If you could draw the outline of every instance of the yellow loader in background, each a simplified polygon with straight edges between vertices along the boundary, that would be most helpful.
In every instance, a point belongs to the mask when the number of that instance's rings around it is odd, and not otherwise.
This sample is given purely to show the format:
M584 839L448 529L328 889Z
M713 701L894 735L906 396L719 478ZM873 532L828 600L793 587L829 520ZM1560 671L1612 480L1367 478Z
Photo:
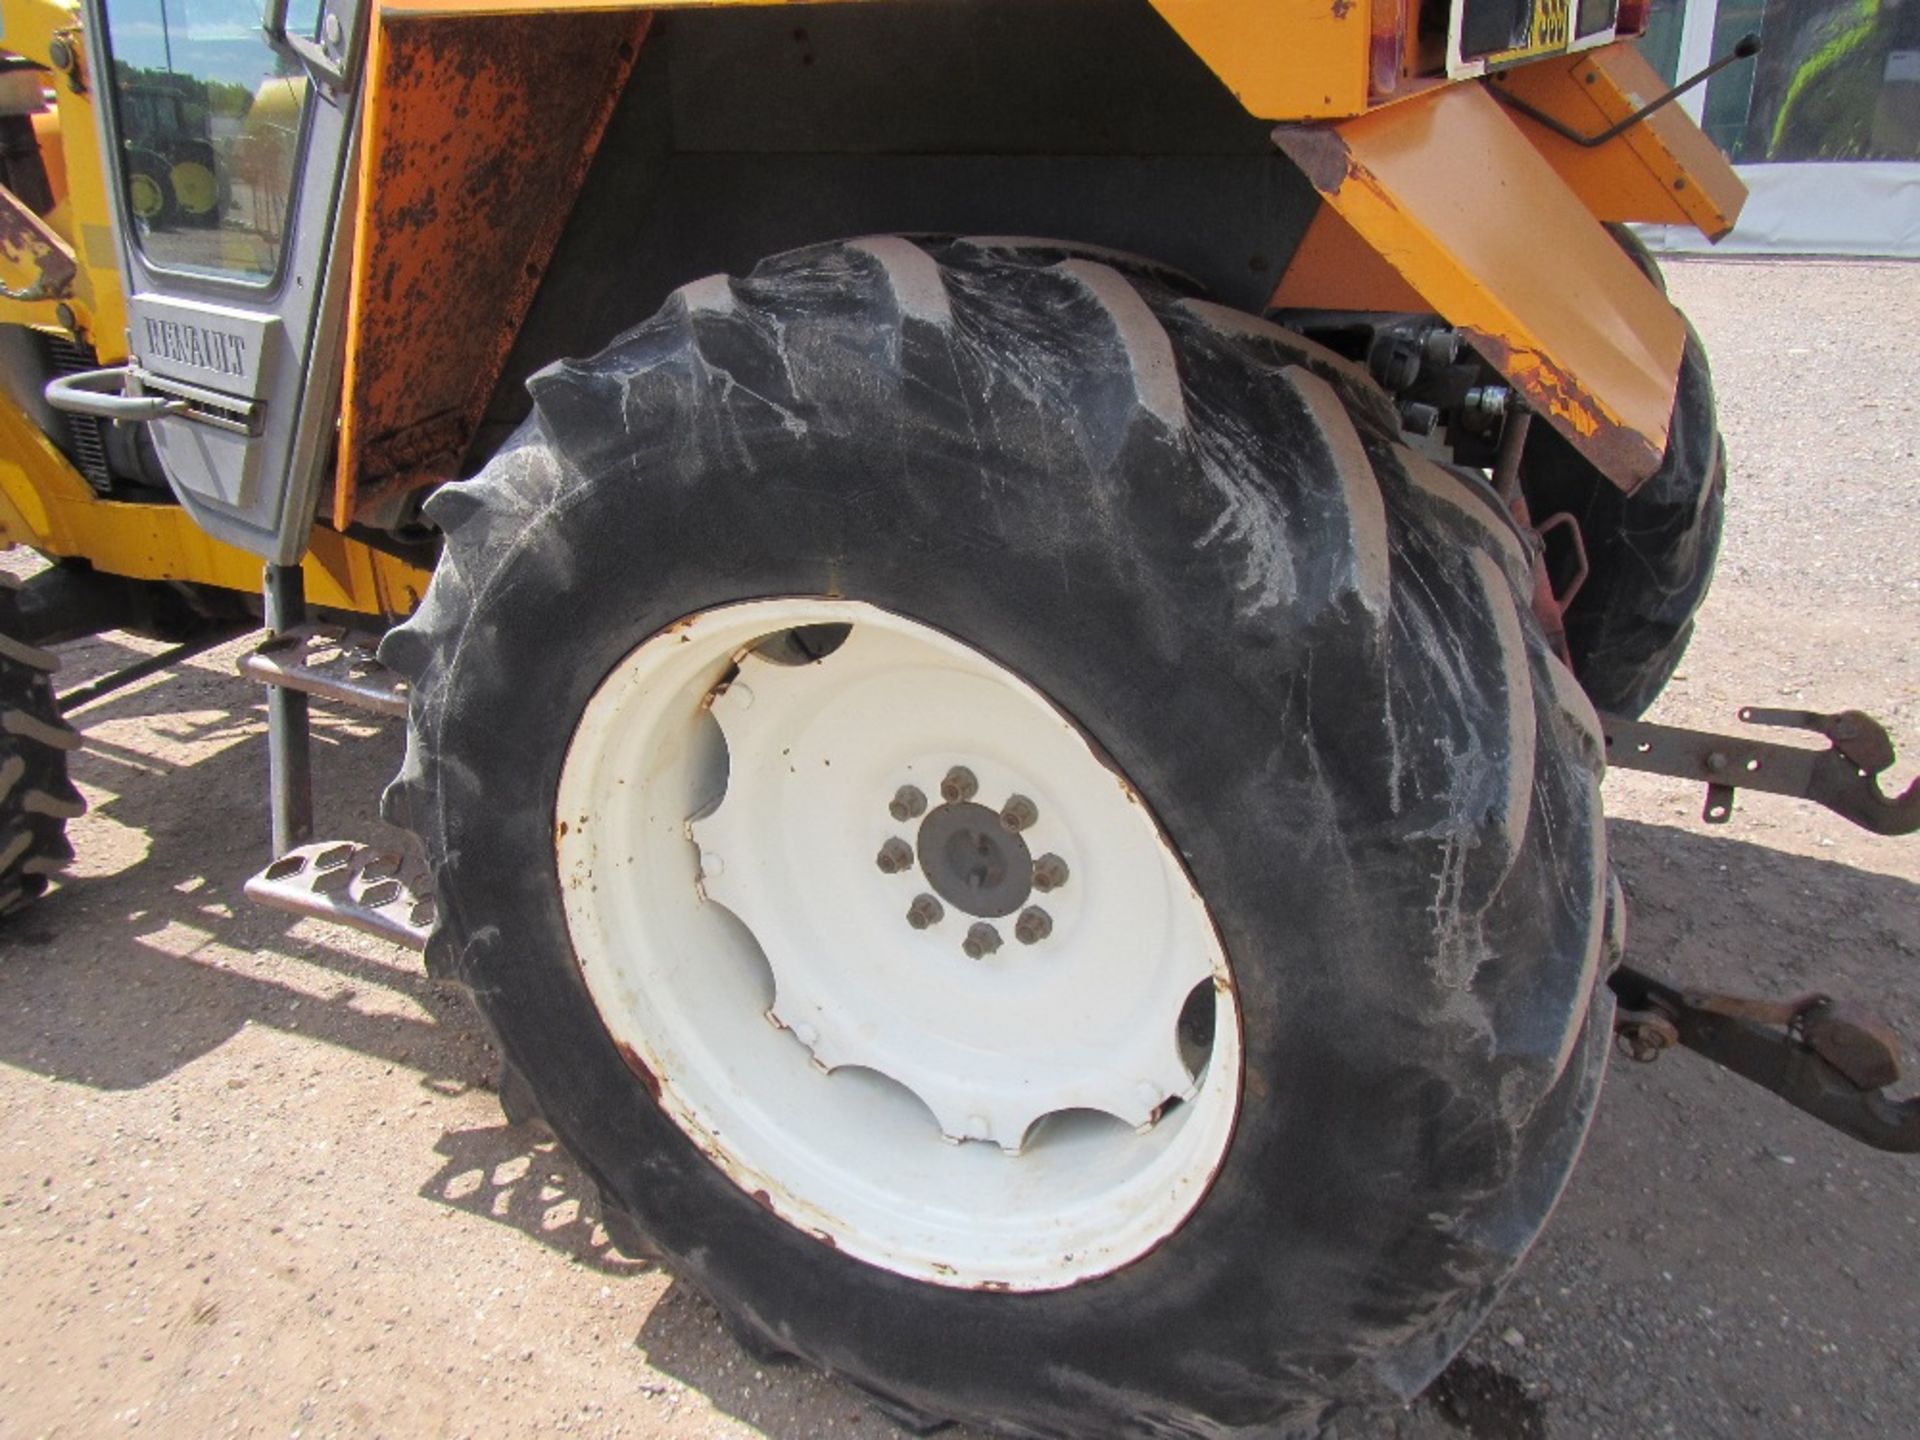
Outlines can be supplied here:
M1883 1149L1920 1150L1920 1116L1889 1100L1891 1040L1840 1006L1703 996L1627 967L1598 783L1608 762L1707 783L1709 819L1727 819L1738 785L1800 793L1887 835L1920 827L1920 791L1881 792L1893 747L1866 715L1744 714L1825 734L1827 751L1641 722L1684 649L1718 546L1726 477L1706 357L1628 223L1732 228L1742 188L1634 49L1645 0L882 0L842 4L357 0L0 2L0 538L52 563L0 597L0 915L39 899L69 854L71 712L156 666L263 627L241 670L268 688L271 849L249 895L423 948L431 973L466 986L497 1039L508 1115L548 1124L597 1185L615 1242L696 1284L755 1356L794 1356L846 1379L910 1429L958 1419L1028 1436L1294 1435L1418 1392L1464 1341L1546 1220L1579 1150L1613 1044L1643 1058L1682 1044ZM383 804L418 843L403 854L313 835L306 706L313 695L408 719L408 755ZM158 660L56 696L54 646L112 628L172 641Z

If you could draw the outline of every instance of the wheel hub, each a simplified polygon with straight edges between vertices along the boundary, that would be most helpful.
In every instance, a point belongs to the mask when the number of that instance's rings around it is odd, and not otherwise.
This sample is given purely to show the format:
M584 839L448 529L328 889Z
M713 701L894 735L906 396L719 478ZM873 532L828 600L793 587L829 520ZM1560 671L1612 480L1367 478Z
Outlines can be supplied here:
M1006 829L997 813L973 801L942 805L929 812L921 824L915 849L919 864L933 890L947 903L971 916L990 919L1013 914L1025 904L1033 889L1033 856L1020 834Z
M582 972L609 1028L658 1087L658 1102L737 1183L849 1252L938 1283L1050 1288L1140 1254L1197 1200L1229 1137L1238 1093L1238 1022L1223 953L1193 886L1132 788L1037 691L975 650L917 623L849 601L758 601L692 617L640 647L601 684L570 744L555 819L563 892ZM842 632L832 649L790 643L805 626ZM1216 1019L1203 1045L1182 1022L1198 1006Z

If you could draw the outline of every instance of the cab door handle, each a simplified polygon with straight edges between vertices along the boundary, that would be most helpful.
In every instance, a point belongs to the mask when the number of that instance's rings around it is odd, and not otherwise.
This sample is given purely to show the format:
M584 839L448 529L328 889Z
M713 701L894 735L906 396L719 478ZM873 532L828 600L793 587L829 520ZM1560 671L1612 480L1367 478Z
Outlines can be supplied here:
M124 393L124 385L131 375L131 365L123 365L58 377L47 384L43 393L47 403L59 411L117 421L143 423L186 412L189 407L186 400L162 395L132 395Z

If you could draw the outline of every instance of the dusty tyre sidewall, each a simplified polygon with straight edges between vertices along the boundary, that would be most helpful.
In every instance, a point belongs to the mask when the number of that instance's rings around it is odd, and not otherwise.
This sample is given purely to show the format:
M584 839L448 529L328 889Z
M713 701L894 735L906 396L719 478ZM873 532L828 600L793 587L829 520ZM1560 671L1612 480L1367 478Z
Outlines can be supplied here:
M1681 663L1693 633L1696 616L1711 586L1724 525L1726 466L1708 357L1696 331L1688 323L1666 449L1657 472L1631 495L1623 495L1560 437L1539 427L1539 447L1530 444L1522 479L1535 520L1570 512L1581 524L1590 566L1588 578L1566 612L1565 625L1574 671L1598 708L1636 718L1652 705Z
M760 483L743 483L737 446L683 444L670 423L626 461L552 441L594 411L594 385L548 382L517 445L561 451L566 482L457 577L467 618L415 723L426 754L409 818L438 860L448 951L562 1140L679 1271L770 1342L914 1408L1036 1434L1153 1433L1153 1425L1312 1426L1330 1404L1404 1397L1446 1359L1533 1238L1577 1151L1602 1067L1608 1019L1592 993L1600 846L1593 774L1549 702L1544 653L1530 642L1540 729L1530 826L1557 836L1523 846L1478 919L1498 941L1470 980L1472 1022L1434 959L1434 865L1487 818L1474 814L1437 839L1432 807L1372 814L1374 761L1358 783L1327 775L1381 697L1381 645L1353 604L1251 613L1207 553L1221 518L1186 452L1137 414L1106 429L1119 442L1099 461L1076 465L1067 446L1002 443L982 454L950 443L952 397L919 393L928 370L875 352L848 362L865 376L826 402L853 408L800 434L744 406L739 431ZM956 635L1039 686L1108 752L1158 816L1209 903L1237 977L1246 1058L1241 1116L1222 1172L1186 1225L1156 1250L1115 1274L1047 1294L976 1293L913 1282L851 1259L774 1216L724 1177L665 1115L610 1041L574 964L555 871L552 809L566 743L599 681L635 646L691 612L777 595L832 595L874 604ZM1397 565L1444 591L1459 561L1400 480L1385 476ZM1184 355L1189 390L1207 388L1210 353ZM1042 408L1008 419L1002 433L1062 421ZM1478 682L1455 675L1417 681L1436 692ZM1370 435L1370 453L1391 470L1391 445Z

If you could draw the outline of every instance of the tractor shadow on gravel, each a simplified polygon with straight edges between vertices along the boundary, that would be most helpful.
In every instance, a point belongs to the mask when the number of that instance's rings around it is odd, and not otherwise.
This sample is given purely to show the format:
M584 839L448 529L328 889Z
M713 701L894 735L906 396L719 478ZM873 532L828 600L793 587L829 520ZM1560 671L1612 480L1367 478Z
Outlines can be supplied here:
M104 1090L138 1089L165 1077L254 1025L295 1033L409 1069L442 1093L470 1088L493 1075L482 1029L465 1000L427 979L415 955L372 938L269 911L246 899L241 888L266 855L264 710L256 688L231 673L240 642L105 700L74 717L86 740L72 767L91 802L89 813L70 828L80 869L11 923L0 939L0 1064ZM402 727L324 705L314 706L318 824L326 831L368 838L388 833L375 816L379 789L398 763ZM69 689L139 658L145 651L104 638L66 649L58 684Z
M212 652L201 668L190 667L105 702L80 716L89 742L75 766L120 852L116 869L66 882L0 937L0 1065L102 1090L138 1089L161 1080L255 1024L288 1031L416 1073L423 1084L444 1092L490 1086L494 1059L468 1002L428 981L415 958L387 944L258 909L240 891L264 851L264 741L258 696L232 677L227 652ZM1909 979L1920 950L1920 886L1898 878L1747 842L1737 821L1723 833L1616 820L1611 843L1631 901L1630 953L1643 965L1699 985L1764 994L1794 994L1817 986L1867 1001L1907 1036L1920 1036L1920 999ZM435 1146L441 1164L417 1189L421 1198L518 1231L602 1276L642 1274L650 1267L613 1249L595 1213L592 1189L540 1126L496 1125L447 1131ZM818 1415L832 1411L855 1433L891 1433L857 1393L794 1367L773 1365L738 1348L703 1299L676 1284L650 1310L634 1341L650 1364L776 1440L813 1440ZM1488 1440L1527 1440L1564 1434L1558 1397L1543 1401L1529 1375L1540 1351L1508 1354L1483 1334L1409 1412L1365 1433L1434 1440L1465 1433ZM399 757L400 726L315 706L321 832L373 837L376 795ZM1643 1165L1606 1117L1655 1103L1651 1085L1693 1085L1681 1055L1651 1074L1616 1066L1587 1166ZM97 641L61 677L63 688L124 663L138 651ZM1771 1127L1777 1102L1755 1093L1753 1124ZM1591 1202L1563 1206L1562 1225L1577 1231ZM1599 1273L1635 1264L1635 1256L1606 1251ZM1548 1254L1521 1272L1545 1274L1556 1261ZM381 991L405 1004L367 1005ZM1598 1194L1610 1182L1594 1175L1585 1188ZM77 835L84 863L93 835Z
M1478 1440L1548 1440L1549 1432L1544 1405L1528 1395L1522 1382L1492 1366L1461 1355L1436 1379L1417 1403L1455 1429Z
M651 1262L626 1256L614 1246L599 1218L594 1190L545 1128L539 1124L501 1125L446 1131L434 1147L445 1163L417 1192L422 1197L469 1215L510 1226L589 1269L608 1276L636 1275L652 1270Z

